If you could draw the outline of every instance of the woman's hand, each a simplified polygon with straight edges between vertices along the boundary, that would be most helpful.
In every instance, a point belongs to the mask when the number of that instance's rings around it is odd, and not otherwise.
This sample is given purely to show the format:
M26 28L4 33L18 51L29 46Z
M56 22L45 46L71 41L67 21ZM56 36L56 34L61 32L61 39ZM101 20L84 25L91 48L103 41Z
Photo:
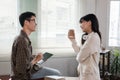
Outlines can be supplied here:
M33 65L37 63L37 62L43 58L43 54L42 53L38 53L32 61L32 63Z

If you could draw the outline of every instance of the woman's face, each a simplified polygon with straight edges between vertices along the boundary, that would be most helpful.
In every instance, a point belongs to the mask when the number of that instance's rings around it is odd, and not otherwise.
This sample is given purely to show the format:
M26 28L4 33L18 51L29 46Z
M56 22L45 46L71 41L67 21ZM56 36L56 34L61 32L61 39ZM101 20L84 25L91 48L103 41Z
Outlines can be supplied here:
M91 30L91 21L87 21L83 20L81 24L80 25L80 26L82 30L82 31L87 33L91 32L92 28Z

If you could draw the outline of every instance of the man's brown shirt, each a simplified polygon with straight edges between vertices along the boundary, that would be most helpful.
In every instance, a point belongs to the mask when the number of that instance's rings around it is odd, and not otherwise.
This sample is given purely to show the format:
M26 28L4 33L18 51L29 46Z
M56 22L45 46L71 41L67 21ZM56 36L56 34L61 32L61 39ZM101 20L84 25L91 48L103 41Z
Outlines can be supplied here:
M33 58L32 53L32 49L31 42L26 33L22 30L21 31L20 35L16 38L13 44L12 48L11 61L11 65L13 73L12 80L30 80L31 74L33 71L34 73L33 67L31 63L31 62Z

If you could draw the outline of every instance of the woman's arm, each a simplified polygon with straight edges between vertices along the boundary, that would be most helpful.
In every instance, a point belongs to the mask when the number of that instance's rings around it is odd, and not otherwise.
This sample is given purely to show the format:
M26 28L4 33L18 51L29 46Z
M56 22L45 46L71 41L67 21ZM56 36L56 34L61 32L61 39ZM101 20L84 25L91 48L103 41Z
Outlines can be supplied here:
M77 60L81 63L85 62L91 55L97 52L98 52L98 51L100 47L100 40L99 36L93 33L93 34L89 36L89 37L85 43L82 47L80 51L78 57L77 55Z
M70 29L68 32L68 39L72 42L72 46L75 52L78 53L80 49L80 48L77 44L76 40L75 39L75 34L73 29Z
M79 53L80 49L80 48L77 44L77 43L75 39L72 39L71 42L72 42L72 46L75 52L75 53Z

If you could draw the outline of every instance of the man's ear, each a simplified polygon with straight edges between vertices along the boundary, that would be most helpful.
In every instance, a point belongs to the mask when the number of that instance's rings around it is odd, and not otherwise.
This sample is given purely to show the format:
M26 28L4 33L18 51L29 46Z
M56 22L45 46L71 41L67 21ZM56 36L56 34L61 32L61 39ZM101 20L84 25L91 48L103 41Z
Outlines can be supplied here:
M24 25L28 24L28 21L26 19L24 22Z
M26 20L24 21L25 25L28 21Z

